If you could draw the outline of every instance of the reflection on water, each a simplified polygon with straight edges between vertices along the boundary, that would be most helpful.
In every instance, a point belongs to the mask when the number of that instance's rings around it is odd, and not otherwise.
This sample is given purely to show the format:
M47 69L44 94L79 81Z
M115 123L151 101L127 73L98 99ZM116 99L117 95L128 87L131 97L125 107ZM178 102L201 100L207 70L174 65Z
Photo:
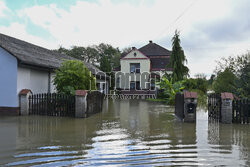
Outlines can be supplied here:
M15 117L0 117L0 166L98 166L128 166L132 165L147 166L158 165L156 166L177 165L209 165L213 166L221 165L236 166L243 165L250 166L250 136L249 125L225 125L214 122L208 122L207 117L207 111L198 108L196 124L178 122L174 116L174 109L161 103L138 100L111 101L105 101L102 113L97 114L85 119L66 118L39 116Z

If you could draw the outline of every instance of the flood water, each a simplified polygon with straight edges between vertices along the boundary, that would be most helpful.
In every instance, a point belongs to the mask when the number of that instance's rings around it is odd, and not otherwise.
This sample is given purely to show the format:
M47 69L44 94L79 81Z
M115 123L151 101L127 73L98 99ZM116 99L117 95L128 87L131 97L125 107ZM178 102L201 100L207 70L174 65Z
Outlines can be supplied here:
M206 165L207 166L250 166L250 126L237 124L229 125L208 122L206 109L199 108L197 112L197 119L196 123L186 123L178 122L174 116L174 109L159 102L152 102L140 100L110 100L105 102L102 113L97 114L84 119L58 117L36 116L4 117L0 117L0 166L130 166L134 165L143 166L165 166L169 165L192 166Z

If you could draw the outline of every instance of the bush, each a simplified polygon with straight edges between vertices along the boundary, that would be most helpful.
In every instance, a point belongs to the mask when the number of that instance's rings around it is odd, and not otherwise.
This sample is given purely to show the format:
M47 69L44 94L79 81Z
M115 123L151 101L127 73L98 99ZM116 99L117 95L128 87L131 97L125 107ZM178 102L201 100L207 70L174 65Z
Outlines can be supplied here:
M218 60L217 65L215 71L216 76L217 74L217 78L215 81L212 86L216 93L224 92L225 91L234 93L237 96L243 98L248 97L249 99L250 95L250 53L249 51L245 54L244 54L234 57L231 56L227 58L222 58L219 62Z
M204 78L189 78L191 79L186 79L184 82L185 89L189 90L190 91L195 89L198 90L203 91L201 92L205 93L207 92L208 84L207 80Z
M161 95L162 98L166 100L168 104L173 105L175 102L175 97L176 93L180 92L184 89L183 82L184 81L180 81L173 83L173 82L172 78L170 81L164 76L160 82L158 84L160 85L160 89L164 90L163 91Z
M219 72L217 77L213 84L213 90L217 93L228 92L235 93L236 91L236 79L237 79L233 72L229 69L227 67L223 72Z
M91 73L85 66L83 63L83 62L76 60L68 60L63 62L61 67L57 70L56 71L56 75L54 79L54 86L55 84L57 90L59 93L70 94L75 94L75 90L92 90L96 89L95 83L95 78Z

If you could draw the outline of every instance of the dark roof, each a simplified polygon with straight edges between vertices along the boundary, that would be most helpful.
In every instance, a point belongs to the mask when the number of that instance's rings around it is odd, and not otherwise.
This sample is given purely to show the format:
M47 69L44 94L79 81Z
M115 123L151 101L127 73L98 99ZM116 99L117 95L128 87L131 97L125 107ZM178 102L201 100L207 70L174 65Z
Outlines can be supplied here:
M139 50L147 56L169 56L171 55L171 51L170 51L159 45L154 43L151 40L148 44L140 48Z
M25 41L14 38L0 33L0 47L1 47L17 58L20 63L23 64L41 67L50 69L54 69L59 68L61 64L65 59L68 60L78 60L76 59L68 56L55 51L50 50L33 44L29 43ZM95 75L99 75L104 76L104 72L103 72L93 65L89 63L84 62L85 66Z
M125 57L128 53L123 52L122 54L121 52L121 58Z
M170 58L152 58L151 60L150 58L151 63L151 67L154 68L158 68L165 69L166 67L169 63L170 62Z
M59 53L55 51L52 51L42 47L23 41L0 33L0 47L4 48L4 49L17 58L20 63L25 64L31 65L48 68L52 68L54 69L60 67L60 66L63 61L63 59L75 59L68 56Z

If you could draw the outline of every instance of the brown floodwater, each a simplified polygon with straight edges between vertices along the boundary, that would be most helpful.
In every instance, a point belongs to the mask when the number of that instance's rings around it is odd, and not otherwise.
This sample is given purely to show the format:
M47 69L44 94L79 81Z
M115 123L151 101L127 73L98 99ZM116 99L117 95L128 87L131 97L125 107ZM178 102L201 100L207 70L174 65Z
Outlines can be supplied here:
M196 123L186 123L178 122L174 116L174 108L158 102L151 102L144 100L110 100L104 102L103 112L96 114L84 119L80 119L64 117L30 116L8 117L0 117L0 166L89 166L165 166L169 165L192 166L197 166L201 165L210 166L250 166L250 125L226 124L219 124L215 122L208 122L206 109L198 108Z

